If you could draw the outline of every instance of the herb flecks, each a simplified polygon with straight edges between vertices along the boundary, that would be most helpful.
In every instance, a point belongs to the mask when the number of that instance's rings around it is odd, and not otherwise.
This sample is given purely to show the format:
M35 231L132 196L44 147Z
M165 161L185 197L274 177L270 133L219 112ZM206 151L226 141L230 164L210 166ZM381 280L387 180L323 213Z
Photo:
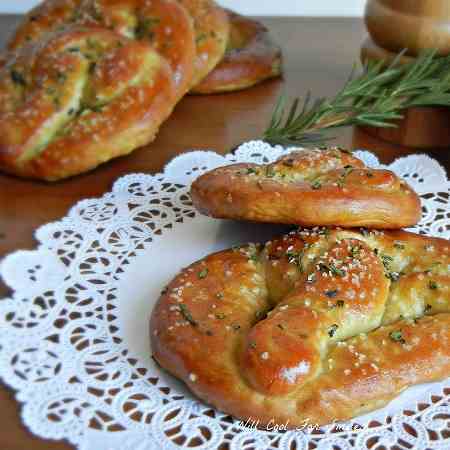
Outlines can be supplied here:
M359 258L361 249L361 247L357 245L353 245L355 246L351 246L349 252L352 259L356 259Z
M380 257L382 261L383 265L384 266L386 270L390 270L390 264L393 262L394 258L388 255L382 254Z
M318 266L319 271L323 273L329 273L332 275L340 277L344 277L345 275L345 271L335 266L333 263L327 264L321 262Z
M322 185L322 183L318 180L317 180L312 183L311 182L311 187L313 190L317 190L321 189Z
M185 304L181 304L180 303L179 308L181 314L187 322L188 322L193 326L195 327L198 326L198 322L194 320L194 319L190 311L186 305Z
M439 287L437 282L433 280L430 280L428 284L429 289L432 290L437 290Z
M338 292L338 291L336 288L335 290L331 290L325 291L325 295L329 298L333 298L337 296Z
M337 181L337 184L340 188L344 187L347 176L354 170L353 166L349 165L345 166L344 165L343 171L340 177Z
M207 277L209 272L208 268L205 268L198 273L198 277L199 279L203 279Z
M293 264L297 266L300 272L303 272L304 268L303 269L302 261L304 254L304 250L296 251L291 250L286 253L286 256L288 260L288 263Z
M155 27L160 24L161 20L158 18L146 18L139 23L137 28L136 29L136 37L139 39L147 38L151 40L154 38L154 30L153 32L154 27Z
M395 330L397 331L392 331L389 335L390 339L395 342L398 342L402 344L406 344L404 343L406 342L403 336L402 330Z
M22 73L15 69L11 69L10 73L11 79L12 80L14 84L19 85L23 87L26 87L27 85L26 79Z
M333 337L336 333L339 327L338 324L334 324L329 327L328 332L329 337Z

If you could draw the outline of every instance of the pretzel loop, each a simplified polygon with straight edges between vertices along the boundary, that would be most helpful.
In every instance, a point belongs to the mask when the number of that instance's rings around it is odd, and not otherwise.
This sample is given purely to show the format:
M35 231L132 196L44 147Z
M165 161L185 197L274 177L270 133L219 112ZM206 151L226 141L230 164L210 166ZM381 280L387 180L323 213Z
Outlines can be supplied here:
M162 121L167 117L174 105L175 91L170 69L165 61L146 43L127 39L103 28L87 27L77 27L66 30L58 35L52 35L39 46L22 48L12 60L0 70L0 128L5 131L0 137L0 163L6 171L49 179L55 179L75 174L95 166L114 155L126 153L151 139ZM103 148L98 151L99 143L103 143Z
M322 370L323 361L332 343L361 333L370 331L380 326L388 293L389 282L385 276L383 266L377 257L365 243L356 239L343 239L338 242L330 242L328 248L321 248L322 256L308 260L316 251L314 247L323 243L319 240L306 239L294 250L301 256L297 263L303 266L291 292L271 311L269 318L260 322L252 329L247 338L246 350L242 355L241 363L243 372L255 388L269 395L287 394L297 389L318 375ZM365 301L352 301L341 306L342 296L346 292L352 292L354 297ZM270 246L265 258L270 260Z
M151 44L153 48L168 60L174 73L174 79L178 89L178 98L182 97L190 87L194 73L194 60L196 56L195 35L193 21L184 7L174 0L85 0L83 7L85 17L90 17L98 23L130 39L142 40Z

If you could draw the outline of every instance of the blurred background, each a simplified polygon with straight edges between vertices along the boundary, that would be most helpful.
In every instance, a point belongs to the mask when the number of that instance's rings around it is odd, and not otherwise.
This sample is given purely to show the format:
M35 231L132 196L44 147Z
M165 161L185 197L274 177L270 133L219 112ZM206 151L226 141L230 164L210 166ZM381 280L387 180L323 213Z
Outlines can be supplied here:
M291 15L304 16L362 16L365 2L365 0L347 0L343 1L329 0L217 0L222 6L229 7L243 14L260 16L267 15L287 16ZM20 13L24 12L33 6L39 3L39 0L19 0L15 2L8 0L0 0L0 13Z

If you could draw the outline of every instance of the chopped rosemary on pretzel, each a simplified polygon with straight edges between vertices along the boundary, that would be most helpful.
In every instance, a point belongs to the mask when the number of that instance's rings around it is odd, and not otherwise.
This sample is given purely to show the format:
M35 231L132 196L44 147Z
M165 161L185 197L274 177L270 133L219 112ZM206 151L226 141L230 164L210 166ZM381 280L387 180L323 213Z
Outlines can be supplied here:
M392 331L389 335L390 339L394 341L395 342L399 342L403 344L406 342L404 338L401 330L396 330L398 331Z
M188 322L193 326L195 327L199 325L198 324L197 321L194 320L192 315L187 306L186 305L181 303L179 306L179 309L181 314L187 322Z

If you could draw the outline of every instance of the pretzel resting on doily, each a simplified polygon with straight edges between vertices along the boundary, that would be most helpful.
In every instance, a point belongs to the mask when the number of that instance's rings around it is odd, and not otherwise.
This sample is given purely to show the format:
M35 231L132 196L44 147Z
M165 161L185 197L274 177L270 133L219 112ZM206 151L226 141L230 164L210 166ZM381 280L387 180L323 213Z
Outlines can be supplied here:
M391 228L395 229L416 224L421 216L420 199L407 183L389 170L371 169L345 149L333 148L294 151L269 164L240 163L217 168L202 175L191 186L191 196L194 204L201 213L217 218L244 220L273 223L297 224L307 226L329 226Z
M305 423L323 424L349 419L383 406L408 386L444 379L450 371L450 244L446 240L422 236L402 231L350 230L318 228L300 229L260 246L252 244L212 254L184 269L164 290L152 314L150 327L153 356L161 366L186 383L199 398L225 412L242 419L258 419L261 426L270 422L287 424L292 428Z

